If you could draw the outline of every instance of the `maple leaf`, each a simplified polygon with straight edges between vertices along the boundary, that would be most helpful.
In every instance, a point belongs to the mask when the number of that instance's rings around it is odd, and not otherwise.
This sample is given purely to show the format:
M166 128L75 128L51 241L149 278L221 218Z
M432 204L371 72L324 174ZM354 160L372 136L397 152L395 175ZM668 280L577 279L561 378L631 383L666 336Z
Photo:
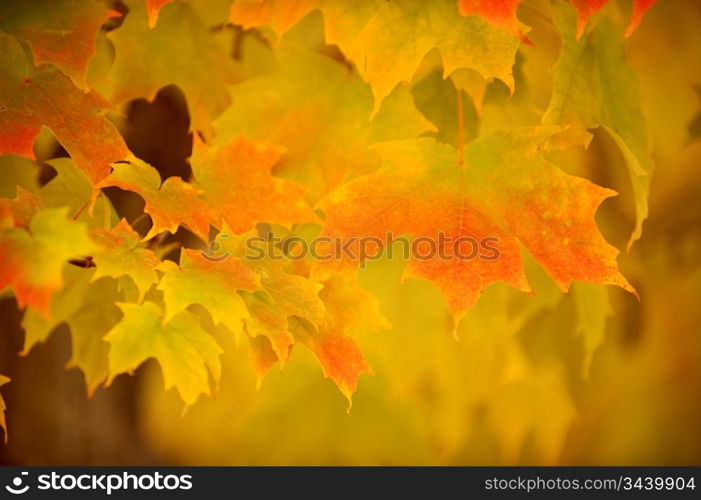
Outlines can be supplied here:
M177 177L170 177L161 184L161 177L157 170L149 165L137 159L133 159L130 163L118 163L113 166L113 170L109 177L99 184L100 188L114 186L137 193L145 200L145 212L149 214L153 224L149 232L144 239L149 239L163 231L175 233L180 225L184 225L203 240L208 241L209 225L214 218L207 204L200 196L200 191L192 185Z
M183 311L174 316L170 321L164 323L162 311L158 305L148 301L140 305L124 303L117 303L125 317L104 337L109 344L109 383L120 373L131 372L149 358L155 358L161 367L166 390L174 386L187 406L196 402L200 394L211 394L209 373L217 384L221 375L220 355L222 350L213 338L203 330L196 316L188 311Z
M379 304L376 298L358 285L356 281L334 276L325 282L319 294L327 312L317 328L312 328L298 321L294 330L295 340L310 349L320 363L325 377L330 378L349 401L349 409L352 403L352 396L356 391L359 377L364 373L372 375L373 371L355 342L347 333L351 330L359 328L375 330L388 328L389 324L379 311Z
M13 288L19 309L29 305L48 316L52 294L62 286L62 269L66 261L71 258L89 254L94 248L86 233L86 227L84 223L67 220L67 209L46 208L36 213L31 219L28 230L14 227L4 229L0 234L0 290L8 285Z
M109 278L102 278L89 285L80 307L67 321L71 337L71 358L67 364L67 368L75 367L81 370L84 375L88 395L92 395L98 386L104 382L108 375L108 357L109 345L102 338L117 325L122 318L122 313L116 303L119 298L117 281Z
M44 162L56 171L56 175L37 191L37 195L46 207L67 207L73 220L84 222L90 229L111 227L117 224L119 219L109 200L103 193L94 190L90 181L83 171L77 168L71 158L55 158Z
M31 219L36 213L44 207L42 199L38 196L17 185L16 190L17 195L14 199L0 198L0 229L11 227L20 227L24 228L28 227Z
M0 394L0 428L2 428L4 432L4 440L7 445L8 435L7 429L5 413L6 407L4 400ZM9 378L3 375L0 375L0 387L1 387L11 381Z
M11 36L0 32L0 64L3 68L0 78L0 154L11 153L33 158L32 144L42 126L48 127L71 156L78 167L83 170L92 182L96 183L108 175L111 162L122 160L129 153L115 126L102 115L102 111L110 106L97 95L80 91L68 78L56 69L49 66L31 67L19 43Z
M413 138L437 131L436 126L420 113L415 105L414 96L409 85L400 84L383 101L379 111L372 119L369 144L388 141Z
M466 16L472 14L478 14L491 21L497 25L505 28L513 35L523 39L524 37L520 30L519 23L516 16L517 8L520 0L459 0L459 7L461 15Z
M448 114L455 106L446 105L444 99L442 104L435 103L429 108L419 103L420 97L416 92L417 88L423 86L438 94L445 91L450 84L455 87L452 91L455 95L457 90L462 90L469 96L476 111L481 114L483 102L487 87L492 80L483 77L478 71L468 68L457 68L446 78L444 74L442 59L440 53L434 49L425 56L414 75L410 88L416 102L416 106L422 114L435 124L431 115L440 114ZM465 124L472 123L477 121L464 119ZM470 107L466 100L467 105L462 107L465 112ZM429 79L437 83L427 85ZM457 113L452 112L454 119ZM439 84L436 80L443 82Z
M611 310L606 283L635 293L616 266L617 250L606 242L593 220L599 205L615 192L562 172L549 159L571 161L574 170L586 166L582 148L552 153L556 140L588 144L590 128L603 127L622 150L633 185L637 216L631 243L642 233L653 161L641 106L668 109L663 99L642 101L636 75L625 60L624 42L656 0L632 0L633 12L627 30L606 18L586 29L588 21L608 0L560 0L552 7L554 23L562 36L562 51L554 70L552 99L539 127L514 130L514 124L537 124L549 86L550 11L536 2L527 9L540 45L518 57L519 92L514 93L512 66L523 35L516 14L518 0L369 0L361 2L342 0L124 0L128 8L123 24L99 31L112 12L103 0L0 1L0 155L0 187L0 215L0 293L13 293L23 313L24 354L63 324L70 330L71 366L83 371L88 392L153 358L160 364L166 388L175 387L187 406L219 389L221 346L246 334L258 384L275 363L288 364L295 348L308 350L350 403L361 375L374 372L358 345L367 345L390 392L409 399L440 457L459 457L466 441L465 408L481 408L473 423L491 432L506 461L515 462L527 455L557 461L580 394L559 372L587 376L594 352L603 340ZM480 242L491 236L497 257L460 260L454 255L425 260L416 250L407 265L388 258L363 274L397 326L389 342L353 334L389 327L374 296L357 282L358 259L323 262L251 258L241 250L251 235L315 237L323 215L322 237L374 237L377 251L389 248L388 231L411 241L440 241L440 235ZM111 105L152 96L165 85L183 89L195 132L191 179L161 176L156 169L131 157L116 128L103 114ZM220 253L180 248L180 263L159 260L184 242L149 241L148 247L98 189L112 185L141 195L154 225L145 239L185 226L205 242L217 227ZM543 336L571 330L582 338L574 361L540 353ZM485 295L461 322L462 347L422 333L443 334L446 306L459 320L487 287ZM649 77L660 95L676 79L680 89L695 78ZM382 387L368 398L382 415L390 407ZM633 49L669 57L657 38ZM660 148L657 133L655 155L667 163L674 146ZM398 275L430 281L401 287ZM252 420L243 397L239 421ZM688 11L668 12L669 19L692 18ZM691 101L684 98L670 101L674 111ZM82 91L86 83L111 101ZM269 44L270 29L246 30L267 25L279 35ZM0 396L0 427L5 427L4 402ZM72 158L48 158L63 155L54 137ZM40 158L36 164L13 154ZM536 299L519 293L534 288ZM558 287L572 292L565 301ZM315 439L325 433L310 426ZM300 370L287 377L298 383Z
M355 341L347 334L350 330L358 328L372 329L387 328L388 324L379 311L377 300L354 281L340 277L331 278L322 285L300 276L286 274L278 268L274 281L262 281L268 297L258 294L244 296L252 318L246 320L247 330L251 338L250 354L258 375L258 385L270 368L278 361L287 362L295 344L299 343L309 349L319 362L325 377L330 378L348 400L350 409L353 394L357 388L358 379L363 373L374 374Z
M260 389L263 380L268 371L278 362L279 358L273 349L271 341L267 336L261 335L248 337L250 346L249 351L249 356L256 372L257 376L257 388Z
M230 7L229 19L233 23L238 24L248 29L260 26L271 26L278 34L282 34L320 5L319 0L300 0L292 2L285 0L235 0Z
M71 318L81 307L85 299L90 282L95 270L94 268L83 268L76 266L68 265L63 268L62 272L63 278L61 288L56 291L52 298L50 305L50 314L47 315L32 307L27 307L24 313L21 324L25 334L23 349L20 355L27 355L35 345L46 341L55 327Z
M169 320L192 304L199 304L205 306L215 322L223 324L233 332L238 333L242 328L244 319L248 317L246 306L238 292L243 290L252 292L261 288L258 276L238 259L231 257L216 261L209 259L200 251L182 248L180 258L180 267L168 261L162 263L158 269L164 273L157 288L163 292L166 309L165 322Z
M318 360L326 376L332 379L349 401L357 386L357 379L363 373L373 373L360 351L347 332L354 328L383 328L387 326L386 320L380 315L376 299L356 284L345 278L331 279L323 285L306 276L288 272L288 260L268 260L246 259L242 261L259 275L261 290L254 293L240 292L249 313L244 319L246 331L251 339L250 355L257 373L259 386L269 368L279 360L283 366L288 361L294 345L299 343L310 349ZM221 243L221 250L232 256L242 255L245 236L222 239L221 234L217 241Z
M476 111L481 114L483 101L486 91L489 82L477 72L468 68L459 68L450 75L450 78L455 85L456 89L465 91L472 100Z
M109 33L108 38L113 42L116 54L110 75L112 84L112 101L121 102L140 97L153 98L159 89L170 84L177 85L186 96L193 128L210 135L211 121L229 105L230 99L224 84L236 82L239 78L234 62L222 48L211 31L202 22L187 2L176 2L167 4L161 9L154 29L149 29L147 12L144 0L131 0L127 2L130 10L121 27Z
M324 16L328 43L337 44L348 58L356 63L362 78L372 86L376 109L397 83L410 80L425 55L433 48L438 48L443 59L445 76L462 67L472 68L486 78L499 78L513 89L513 78L511 70L519 43L508 31L490 23L479 16L460 17L456 0L439 0L427 2L404 0L389 2L381 0L345 4L336 0L305 1L290 7L283 1L265 1L251 0L233 3L230 20L248 27L274 24L280 31L290 27L313 9L319 8Z
M629 37L637 28L640 24L642 20L643 16L647 10L657 3L657 0L635 0L633 6L633 10L630 22L624 33L624 37Z
M608 4L609 0L571 0L571 4L577 9L577 21L576 38L579 39L584 32L588 21L591 16L602 9ZM657 0L634 0L633 7L633 11L630 22L624 33L625 38L629 36L633 33L640 23L645 12L657 2Z
M635 226L628 244L628 249L642 235L642 225L648 214L649 181L654 167L651 157L645 118L642 111L638 77L627 62L620 33L611 23L604 21L598 24L588 37L578 41L575 36L574 12L566 4L553 7L553 19L563 39L562 51L554 69L553 94L548 108L542 119L544 124L576 125L572 133L576 133L577 127L590 129L602 126L613 138L623 153L633 187L636 210Z
M248 261L248 265L259 273L263 290L254 294L244 292L243 297L251 317L245 319L246 331L251 337L266 336L270 342L270 346L278 359L284 364L289 360L291 349L295 342L294 337L289 328L288 319L294 316L302 318L316 326L323 320L325 313L324 305L318 295L322 285L305 277L289 273L284 270L284 262L266 261Z
M85 87L85 74L89 59L96 53L96 41L98 32L106 20L121 14L94 0L25 0L18 2L0 2L0 29L8 33L27 40L32 50L36 64L53 63L74 81L78 87Z
M269 368L279 360L283 366L288 361L294 345L298 343L310 349L319 362L326 377L331 378L350 403L360 374L372 372L355 342L347 333L354 328L376 329L388 327L388 323L380 314L377 300L353 280L346 277L332 277L322 284L308 277L309 270L306 263L266 259L258 260L250 258L243 261L259 274L262 290L254 293L241 293L251 316L244 320L246 331L251 338L250 355L257 373L259 386ZM242 255L241 246L246 237L242 236L228 241L222 240L222 248L234 255Z
M156 25L160 11L165 5L170 3L175 0L146 0L146 5L148 16L148 23L150 28L152 28Z
M53 330L63 322L69 327L71 342L71 358L65 367L78 367L84 374L88 395L93 394L96 388L106 379L108 370L107 354L109 345L101 338L118 323L123 314L115 304L119 297L116 280L106 277L94 281L95 268L83 268L75 266L65 266L64 271L64 280L62 288L55 293L51 302L50 319L29 306L26 310L21 325L25 333L24 347L21 355L27 355L36 344L46 341Z
M383 169L344 185L319 204L327 216L321 234L332 238L375 237L387 245L388 233L430 238L436 246L441 234L455 241L469 237L479 243L488 237L497 239L498 258L459 259L457 249L466 255L466 249L447 246L446 258L428 257L425 248L416 252L409 261L405 277L420 277L433 282L446 298L457 320L475 303L482 290L491 283L503 281L523 291L530 289L523 271L519 242L528 250L565 291L574 280L603 284L614 284L632 292L631 287L618 270L615 259L618 251L606 242L595 225L593 216L600 203L615 192L595 185L584 179L567 175L544 158L541 145L555 132L556 128L530 128L498 133L478 139L466 147L462 155L452 147L439 144L430 139L384 143L376 146L384 161ZM348 257L337 256L345 268L350 265ZM323 271L325 263L319 261L316 266Z
M73 216L79 213L91 199L93 192L93 187L89 179L82 170L78 169L70 158L55 158L44 162L56 171L56 176L43 186L41 188L38 193L44 204L48 207L68 207L70 210L69 214Z
M345 180L350 173L368 172L377 167L377 157L366 148L373 141L410 138L433 128L416 110L406 87L399 87L386 101L371 124L372 97L370 89L346 66L330 58L284 41L276 49L277 69L240 83L231 89L233 104L215 123L215 143L219 144L240 134L257 139L265 139L285 147L278 170L281 175L308 186L310 199L315 201Z
M282 149L278 146L265 141L251 141L241 135L219 146L207 147L196 141L196 146L191 159L191 164L194 177L210 207L237 235L250 230L258 222L289 224L300 222L314 221L318 218L305 200L306 188L288 180L275 177L271 173L273 166L279 162Z
M139 302L152 284L159 282L155 269L160 263L154 252L148 249L139 247L140 237L138 233L132 229L126 220L122 219L113 229L99 228L93 229L89 234L96 247L92 257L97 268L93 279L96 280L104 276L109 276L115 278L125 275L129 276L134 282L139 292Z
M471 106L468 97L462 94L456 86L453 76L447 79L443 79L441 69L437 69L412 83L411 92L417 107L435 126L436 131L423 134L424 136L433 137L440 142L450 144L457 148L460 142L468 142L477 136L479 123L475 108Z
M292 348L295 343L295 339L289 327L288 312L281 310L268 293L249 294L243 294L243 299L246 304L249 316L245 321L246 332L251 340L251 357L258 376L257 384L260 388L262 380L269 369L279 360L282 366L289 361ZM311 301L318 301L318 288L315 288L310 295ZM323 307L320 301L318 303Z
M571 4L577 9L577 19L576 38L579 39L584 32L584 30L588 21L591 16L603 8L608 2L608 0L571 0Z

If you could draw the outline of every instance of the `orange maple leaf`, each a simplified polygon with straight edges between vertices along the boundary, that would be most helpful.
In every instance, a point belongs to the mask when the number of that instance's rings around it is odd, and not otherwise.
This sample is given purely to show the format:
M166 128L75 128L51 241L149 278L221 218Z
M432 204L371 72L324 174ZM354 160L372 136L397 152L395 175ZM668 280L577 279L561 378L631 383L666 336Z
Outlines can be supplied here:
M326 281L318 294L326 309L325 319L315 328L297 328L293 330L296 340L310 349L321 365L324 375L332 380L349 401L349 410L352 403L351 397L356 390L360 375L365 374L373 375L374 371L366 360L355 341L347 333L353 329L360 328L373 330L389 328L389 324L379 311L379 303L375 297L359 286L356 280L343 279L337 276Z
M0 229L11 227L21 227L25 228L29 226L30 221L34 214L44 207L43 199L18 185L16 187L16 196L14 199L0 198Z
M390 232L394 237L409 235L422 243L410 257L405 277L420 277L433 282L441 291L458 320L477 300L482 290L491 283L503 281L523 291L531 291L523 269L520 246L524 246L549 273L565 292L573 280L617 285L633 293L632 288L618 270L615 258L619 252L604 240L594 221L594 215L601 202L616 193L581 178L568 175L546 160L541 149L553 132L553 128L529 128L494 134L477 140L460 152L429 139L391 142L376 146L385 163L378 172L360 178L338 189L319 204L326 215L322 236L344 239L374 237L379 247L388 246ZM335 255L336 260L315 263L317 275L322 277L335 268L347 269L358 265L347 255ZM445 245L444 254L437 254L441 235L460 247ZM360 256L360 240L349 246ZM498 247L498 256L487 250L487 245ZM468 258L478 244L483 251ZM491 237L489 245L482 243Z
M658 0L635 0L632 14L630 22L624 33L624 37L629 37L637 28L641 22L643 17L644 13L655 4Z
M151 229L144 239L148 239L163 231L175 233L180 224L184 225L203 240L207 241L209 236L209 224L213 219L213 215L195 187L178 177L170 177L161 184L160 175L156 169L138 160L134 160L130 163L117 163L109 177L99 184L100 188L114 186L137 193L145 200L145 212L151 216L153 224Z
M77 166L84 171L94 185L108 175L111 163L127 157L128 150L116 127L101 113L110 105L96 94L83 92L72 84L70 79L56 69L49 66L31 67L19 43L11 36L0 32L0 66L4 69L0 74L0 154L17 154L33 158L33 143L42 125L48 127L69 153Z
M571 0L572 5L576 8L578 14L577 31L577 39L579 39L584 32L587 23L589 18L608 4L609 0ZM630 23L623 35L627 37L631 35L640 23L645 12L657 2L657 0L634 0L633 11Z
M282 148L265 141L253 141L239 136L220 146L207 147L200 141L195 140L195 148L191 162L194 176L198 185L203 191L203 196L226 223L233 232L240 234L249 230L258 222L285 224L317 221L317 217L305 200L306 190L303 186L285 179L274 177L271 173L273 166L279 162Z
M110 9L101 3L89 0L24 0L19 2L6 1L0 3L0 29L8 33L24 39L29 42L36 64L52 63L59 67L64 73L71 77L77 86L85 88L84 79L89 60L96 52L96 40L99 29L111 17L120 16L119 12Z
M156 25L161 8L167 4L172 2L174 0L146 0L146 4L148 16L148 21L149 27L153 28Z

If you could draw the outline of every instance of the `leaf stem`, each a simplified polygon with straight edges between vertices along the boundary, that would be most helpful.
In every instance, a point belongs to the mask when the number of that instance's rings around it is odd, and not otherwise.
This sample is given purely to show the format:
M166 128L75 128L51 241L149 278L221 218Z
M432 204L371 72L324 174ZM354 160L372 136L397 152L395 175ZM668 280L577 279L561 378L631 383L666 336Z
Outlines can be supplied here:
M78 220L79 218L82 214L85 209L89 204L91 200L87 200L79 209L75 215L73 216L72 220Z

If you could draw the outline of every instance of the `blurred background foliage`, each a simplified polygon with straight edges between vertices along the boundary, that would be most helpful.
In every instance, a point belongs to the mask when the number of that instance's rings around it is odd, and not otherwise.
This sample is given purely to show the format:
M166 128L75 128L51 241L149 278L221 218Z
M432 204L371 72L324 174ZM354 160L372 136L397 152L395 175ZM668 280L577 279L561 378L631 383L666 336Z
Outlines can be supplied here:
M489 288L453 334L449 310L433 285L416 279L401 284L402 261L380 260L361 272L361 284L380 299L382 311L394 326L381 333L357 331L354 336L377 374L362 378L349 414L345 400L306 350L297 350L283 371L274 368L258 387L245 342L238 343L228 332L214 332L224 351L221 390L215 398L203 397L183 415L182 403L173 390L165 393L158 364L148 361L133 377L123 376L88 399L81 371L63 369L72 349L65 324L23 357L17 357L25 339L13 298L0 300L0 362L13 382L2 389L8 408L9 444L0 446L0 460L6 464L696 464L701 464L701 221L701 2L661 0L626 43L627 59L640 76L644 111L650 128L655 168L650 195L650 213L640 240L618 259L622 270L640 294L640 300L618 289L577 284L564 295L531 258L526 269L535 292L531 297L498 284ZM490 83L481 106L465 106L466 138L507 125L538 123L552 92L552 69L561 45L544 0L532 0L519 7L519 18L533 29L527 35L534 44L521 46L516 68L516 92L512 97L501 82ZM173 175L188 177L191 140L185 99L177 87L166 87L151 101L133 100L116 119L132 152L158 169L163 178ZM552 161L567 171L619 191L619 196L605 201L596 218L608 242L624 250L635 221L633 197L619 148L604 130L597 129L587 151L580 147L552 153ZM454 140L457 119L434 112L455 102L455 91L427 63L410 87L417 107L438 126L439 140ZM37 142L37 163L12 157L0 157L0 186L45 184L56 173L46 160L66 155L48 135ZM266 71L266 45L259 32L221 28L221 36L247 74ZM118 213L133 223L143 214L143 201L137 196L111 187L107 192ZM343 57L332 47L325 46L312 15L288 34L332 57ZM91 65L93 84L99 89L100 64L109 64L109 42L101 36L101 51ZM183 230L171 238L180 245L197 246L194 237Z

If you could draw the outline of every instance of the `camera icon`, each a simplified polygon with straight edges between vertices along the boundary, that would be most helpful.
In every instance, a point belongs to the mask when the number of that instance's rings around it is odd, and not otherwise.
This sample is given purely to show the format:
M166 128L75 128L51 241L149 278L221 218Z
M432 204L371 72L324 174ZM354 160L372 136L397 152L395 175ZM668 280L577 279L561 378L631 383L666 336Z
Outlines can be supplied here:
M21 472L21 476L17 476L12 479L12 485L6 485L5 487L7 491L13 494L18 495L26 493L29 489L29 485L23 485L23 477L28 476L28 472Z

